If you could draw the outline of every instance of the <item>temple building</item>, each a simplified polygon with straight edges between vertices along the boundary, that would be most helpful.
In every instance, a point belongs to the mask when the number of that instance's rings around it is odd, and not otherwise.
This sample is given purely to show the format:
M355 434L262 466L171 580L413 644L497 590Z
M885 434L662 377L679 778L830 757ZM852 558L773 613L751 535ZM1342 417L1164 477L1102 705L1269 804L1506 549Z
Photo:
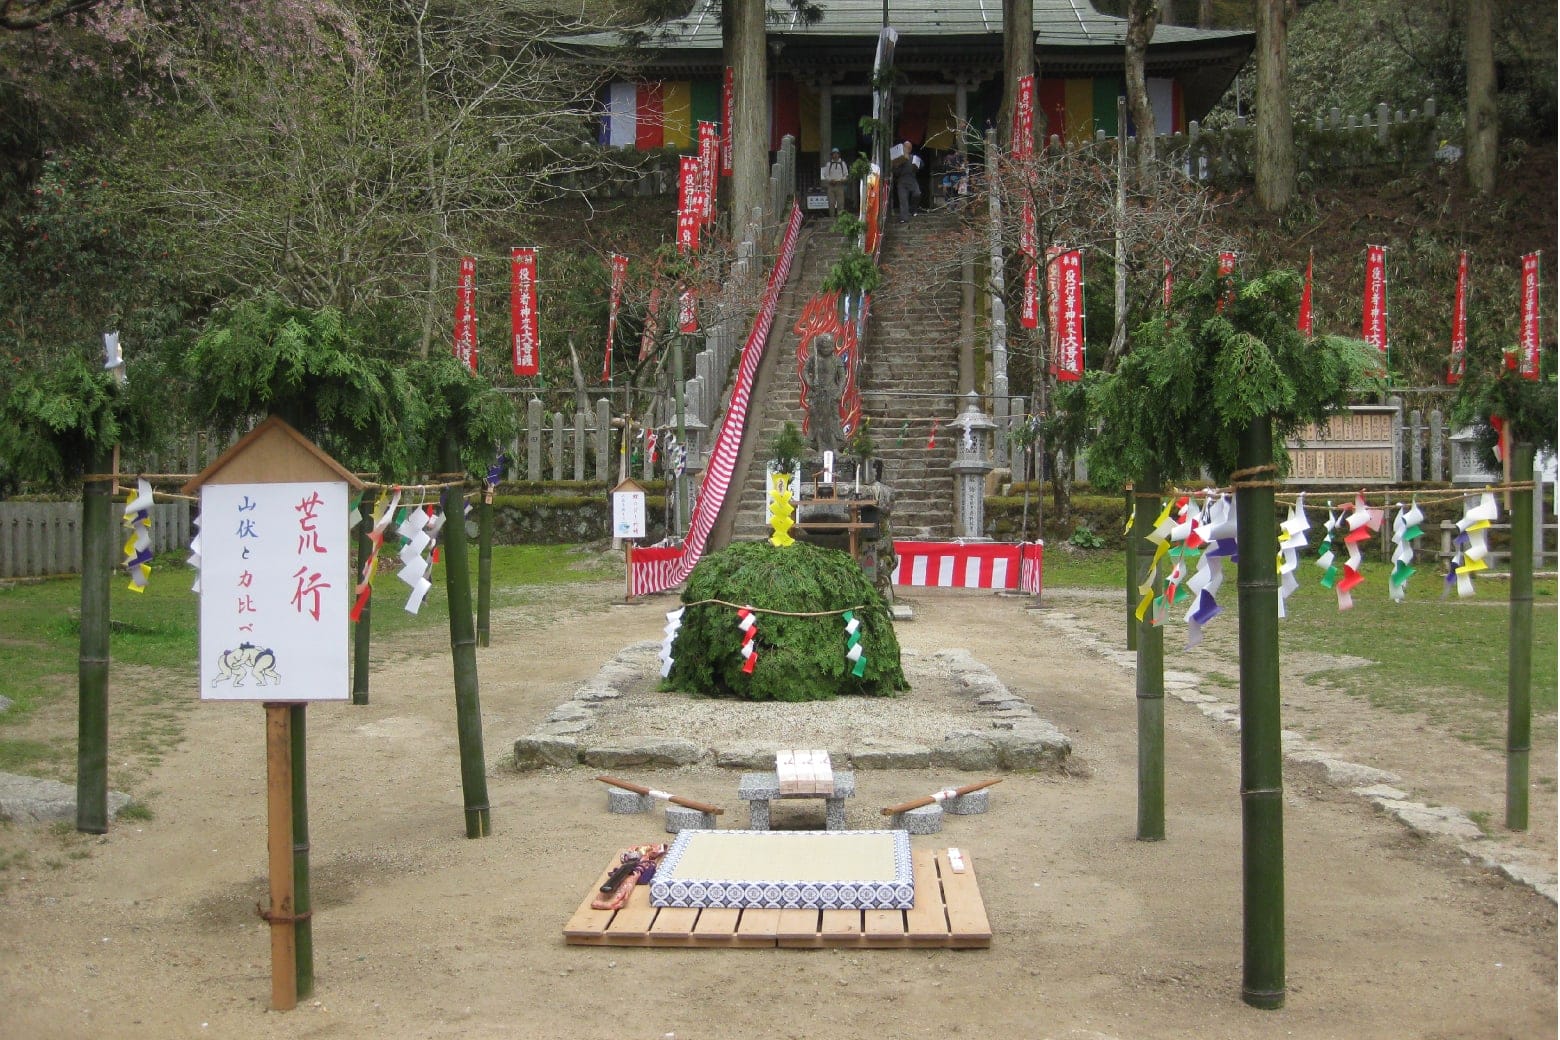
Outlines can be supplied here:
M768 21L771 151L785 134L796 136L804 170L834 146L851 158L868 147L860 121L871 114L871 76L880 32L886 24L897 33L894 136L933 153L955 150L960 126L978 132L995 121L1002 98L1002 0L819 0L824 16L812 25L785 6ZM698 121L720 122L724 73L719 0L697 0L689 14L646 29L636 59L638 78L608 83L603 92L600 141L608 147L691 150ZM1125 19L1099 14L1089 0L1032 0L1038 108L1044 112L1047 134L1074 141L1117 130L1116 97L1123 94ZM1255 34L1245 30L1209 30L1161 25L1156 29L1146 57L1146 73L1159 134L1183 131L1189 120L1202 119L1223 94L1254 48ZM569 38L573 48L622 47L624 39L615 32Z

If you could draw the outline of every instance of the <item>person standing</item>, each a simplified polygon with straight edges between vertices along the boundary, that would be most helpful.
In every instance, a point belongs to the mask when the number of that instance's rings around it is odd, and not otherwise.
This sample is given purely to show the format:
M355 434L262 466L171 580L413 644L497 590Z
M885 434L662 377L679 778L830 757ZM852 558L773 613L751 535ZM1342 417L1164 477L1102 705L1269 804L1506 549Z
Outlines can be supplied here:
M912 143L907 138L899 147L900 154L893 161L891 165L899 210L899 222L903 223L913 217L921 199L921 193L918 177L921 160L915 153Z
M831 220L838 217L845 209L846 186L849 178L849 168L843 159L839 148L832 148L829 159L822 172L828 198L828 210Z

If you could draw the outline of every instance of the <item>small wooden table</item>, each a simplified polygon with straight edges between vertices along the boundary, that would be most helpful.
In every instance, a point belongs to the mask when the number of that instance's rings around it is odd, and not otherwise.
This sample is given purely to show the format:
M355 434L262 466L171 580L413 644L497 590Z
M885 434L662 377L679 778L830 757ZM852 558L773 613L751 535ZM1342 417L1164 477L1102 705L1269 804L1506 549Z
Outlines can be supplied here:
M846 829L844 800L855 795L854 773L850 771L835 771L833 794L781 794L777 773L752 772L743 774L739 783L738 796L749 803L749 830L769 830L771 826L770 807L771 800L786 799L821 798L825 800L825 831L841 831Z

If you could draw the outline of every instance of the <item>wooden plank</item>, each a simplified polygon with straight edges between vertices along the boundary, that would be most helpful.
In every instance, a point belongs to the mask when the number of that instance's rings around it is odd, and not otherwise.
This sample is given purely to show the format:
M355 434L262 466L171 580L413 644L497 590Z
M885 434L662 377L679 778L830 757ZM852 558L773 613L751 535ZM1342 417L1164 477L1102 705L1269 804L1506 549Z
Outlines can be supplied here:
M939 850L936 855L947 909L950 941L955 945L990 946L991 928L978 887L972 860L967 851L963 854L964 870L956 874L948 862L946 850Z
M816 909L785 909L780 911L776 933L780 946L821 946L821 936L820 911Z
M730 944L734 942L735 933L739 923L741 911L735 909L713 908L703 910L700 914L693 933L694 940L701 944Z
M615 860L598 874L583 902L566 923L564 929L565 937L572 942L586 940L599 941L615 913L614 911L593 909L590 904L592 900L597 897L599 888L606 880L618 860Z
M874 945L903 945L905 936L904 910L868 910L863 912L863 933L866 939Z
M912 945L941 945L950 933L936 853L928 849L912 851L912 860L916 889L916 903L905 915L905 929L907 941Z
M691 938L701 911L696 908L662 908L649 930L652 936L659 937L688 939L691 943Z
M822 910L820 933L826 945L849 944L860 938L862 931L861 912L854 910Z
M650 902L649 885L636 885L625 904L613 918L607 928L607 932L615 938L644 937L648 935L658 911Z
M777 944L777 934L781 913L780 909L755 908L743 910L736 931L736 941L738 945L747 946L756 945L773 946Z

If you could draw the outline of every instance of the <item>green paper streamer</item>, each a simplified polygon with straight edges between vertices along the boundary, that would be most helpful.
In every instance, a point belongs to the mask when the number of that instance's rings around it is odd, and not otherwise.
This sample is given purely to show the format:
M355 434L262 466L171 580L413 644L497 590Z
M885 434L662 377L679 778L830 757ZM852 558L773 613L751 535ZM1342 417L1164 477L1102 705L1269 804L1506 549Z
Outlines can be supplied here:
M1330 589L1334 588L1338 575L1338 569L1336 565L1331 565L1324 573L1320 581L1322 587Z
M1399 562L1395 566L1390 578L1391 584L1395 586L1402 585L1416 572L1416 568L1414 568L1405 563Z
M864 677L866 668L867 660L866 655L863 654L855 663L852 669L852 675L856 677Z

